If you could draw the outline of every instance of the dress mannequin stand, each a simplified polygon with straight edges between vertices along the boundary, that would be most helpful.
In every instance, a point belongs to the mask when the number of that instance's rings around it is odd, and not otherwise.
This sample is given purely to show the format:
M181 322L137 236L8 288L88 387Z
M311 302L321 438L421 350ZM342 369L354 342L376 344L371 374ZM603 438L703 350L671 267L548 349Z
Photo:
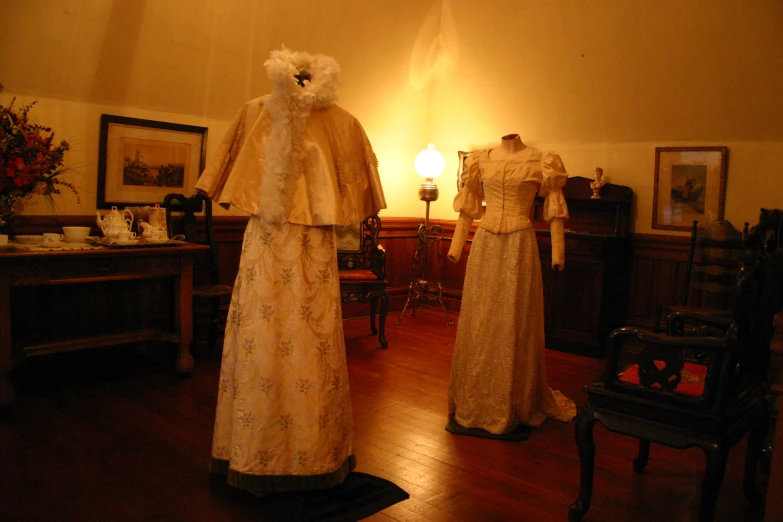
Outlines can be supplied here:
M575 415L575 403L547 385L545 364L544 305L543 283L535 231L529 216L536 197L544 197L543 217L550 225L552 252L552 270L559 271L564 267L564 221L569 216L562 190L568 176L558 154L525 145L517 134L502 136L498 146L472 153L465 161L466 181L455 198L454 210L460 213L447 258L453 262L459 261L473 220L481 220L471 243L463 290L462 312L455 342L449 386L449 419L446 430L453 434L512 441L527 440L533 427L540 426L548 417L569 423Z
M513 431L500 434L494 434L479 428L466 428L458 424L451 418L446 426L446 430L453 434L471 436L498 440L513 441L515 442L527 440L531 432L531 427L521 424L517 425Z
M509 441L523 441L528 439L531 431L531 427L520 424L513 430L509 432L500 434L494 434L480 428L467 428L460 425L451 418L446 426L446 430L454 434ZM512 160L523 155L528 147L522 141L518 134L509 134L502 137L500 146L491 150L489 155L492 159L499 160Z
M495 148L490 151L490 158L497 160L513 160L522 155L521 153L525 151L527 147L522 141L518 134L509 134L502 137L501 140L500 146Z

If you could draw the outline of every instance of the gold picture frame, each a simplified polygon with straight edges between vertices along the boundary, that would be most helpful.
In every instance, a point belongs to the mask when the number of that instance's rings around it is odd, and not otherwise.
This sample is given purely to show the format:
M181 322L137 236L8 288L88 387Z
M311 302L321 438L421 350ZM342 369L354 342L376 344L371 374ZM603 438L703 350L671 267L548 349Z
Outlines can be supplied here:
M652 229L679 230L686 231L690 229L694 220L699 221L700 228L705 228L711 221L724 219L726 181L728 160L728 148L724 146L705 146L703 147L656 147L655 152L655 169L652 225Z
M204 127L103 114L101 118L98 171L97 208L136 206L160 203L169 192L181 193L187 196L195 194L195 184L205 165L208 128Z

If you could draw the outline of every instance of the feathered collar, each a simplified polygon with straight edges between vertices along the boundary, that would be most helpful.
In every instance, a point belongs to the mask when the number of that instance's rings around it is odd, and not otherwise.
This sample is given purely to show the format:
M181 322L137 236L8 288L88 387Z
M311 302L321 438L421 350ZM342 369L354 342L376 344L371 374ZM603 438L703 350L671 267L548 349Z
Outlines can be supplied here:
M303 134L312 109L321 109L336 102L339 83L340 69L334 58L325 55L291 51L284 48L270 52L270 57L264 64L273 85L272 93L264 98L264 106L270 115L271 127L265 146L265 170L259 193L259 208L261 216L268 222L277 223L284 222L292 203L290 198L293 193L293 175L301 168L303 157Z
M335 59L327 55L298 52L284 48L279 50L272 51L269 58L264 63L268 76L273 84L272 97L283 97L290 96L301 99L309 99L312 108L321 108L336 101L340 80L340 68Z

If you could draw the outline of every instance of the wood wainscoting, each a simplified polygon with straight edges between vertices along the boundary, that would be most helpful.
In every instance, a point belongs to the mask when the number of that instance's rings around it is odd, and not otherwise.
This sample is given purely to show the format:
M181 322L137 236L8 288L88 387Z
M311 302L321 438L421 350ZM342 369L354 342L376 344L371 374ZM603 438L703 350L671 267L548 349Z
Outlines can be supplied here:
M688 237L682 236L643 234L631 234L630 269L628 280L626 321L628 325L650 328L655 322L660 306L679 302L682 296L688 248ZM422 218L390 217L381 216L380 244L386 249L387 257L386 275L389 281L390 313L387 320L393 324L406 301L414 254L418 245L417 230ZM446 258L456 220L431 220L431 225L440 225L445 230L445 237L439 244L442 263L439 268L433 255L428 258L428 275L430 280L442 282L443 287L443 300L447 310L459 312L466 265L468 255L463 255L458 263L447 262ZM217 241L221 283L232 284L237 272L247 217L214 217L213 224ZM72 225L91 226L95 235L100 235L93 216L16 216L9 227L9 234L38 234L49 231L59 231L62 226ZM369 304L345 304L343 311L345 318L369 314ZM206 333L197 326L195 336L197 344L205 341ZM202 316L207 310L195 309L193 322L198 325ZM198 270L199 263L196 259L196 278L207 277ZM474 223L473 229L468 239L469 244L478 224Z

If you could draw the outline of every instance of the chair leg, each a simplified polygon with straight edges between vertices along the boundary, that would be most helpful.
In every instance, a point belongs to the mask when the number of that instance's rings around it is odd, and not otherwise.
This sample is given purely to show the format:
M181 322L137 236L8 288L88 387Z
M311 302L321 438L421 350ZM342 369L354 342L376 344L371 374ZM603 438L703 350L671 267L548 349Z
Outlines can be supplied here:
M373 295L370 300L370 322L371 332L373 335L377 334L376 321L375 322L376 314L377 302L380 296Z
M728 452L722 445L714 444L711 446L703 448L706 456L706 471L702 482L701 493L700 513L699 518L700 522L709 522L713 521L718 496L725 473Z
M387 341L385 337L385 328L386 318L389 306L389 297L388 293L384 291L380 299L381 301L379 321L378 327L379 333L379 340L382 348L386 349L388 345Z
M217 328L220 312L220 305L219 298L212 298L210 304L210 312L208 336L208 348L209 352L213 351L217 342Z
M637 457L633 462L633 471L641 473L644 469L648 463L649 455L650 443L649 439L640 439L639 447L639 451Z
M592 410L589 405L584 405L579 409L576 420L575 436L579 455L581 472L579 497L569 508L568 521L578 521L582 519L590 507L592 494L594 469L595 447L593 436L593 431L595 420Z
M756 474L762 454L767 433L769 426L769 419L766 414L762 414L752 428L748 438L743 489L745 496L751 505L760 505L762 501L762 495L756 490Z

